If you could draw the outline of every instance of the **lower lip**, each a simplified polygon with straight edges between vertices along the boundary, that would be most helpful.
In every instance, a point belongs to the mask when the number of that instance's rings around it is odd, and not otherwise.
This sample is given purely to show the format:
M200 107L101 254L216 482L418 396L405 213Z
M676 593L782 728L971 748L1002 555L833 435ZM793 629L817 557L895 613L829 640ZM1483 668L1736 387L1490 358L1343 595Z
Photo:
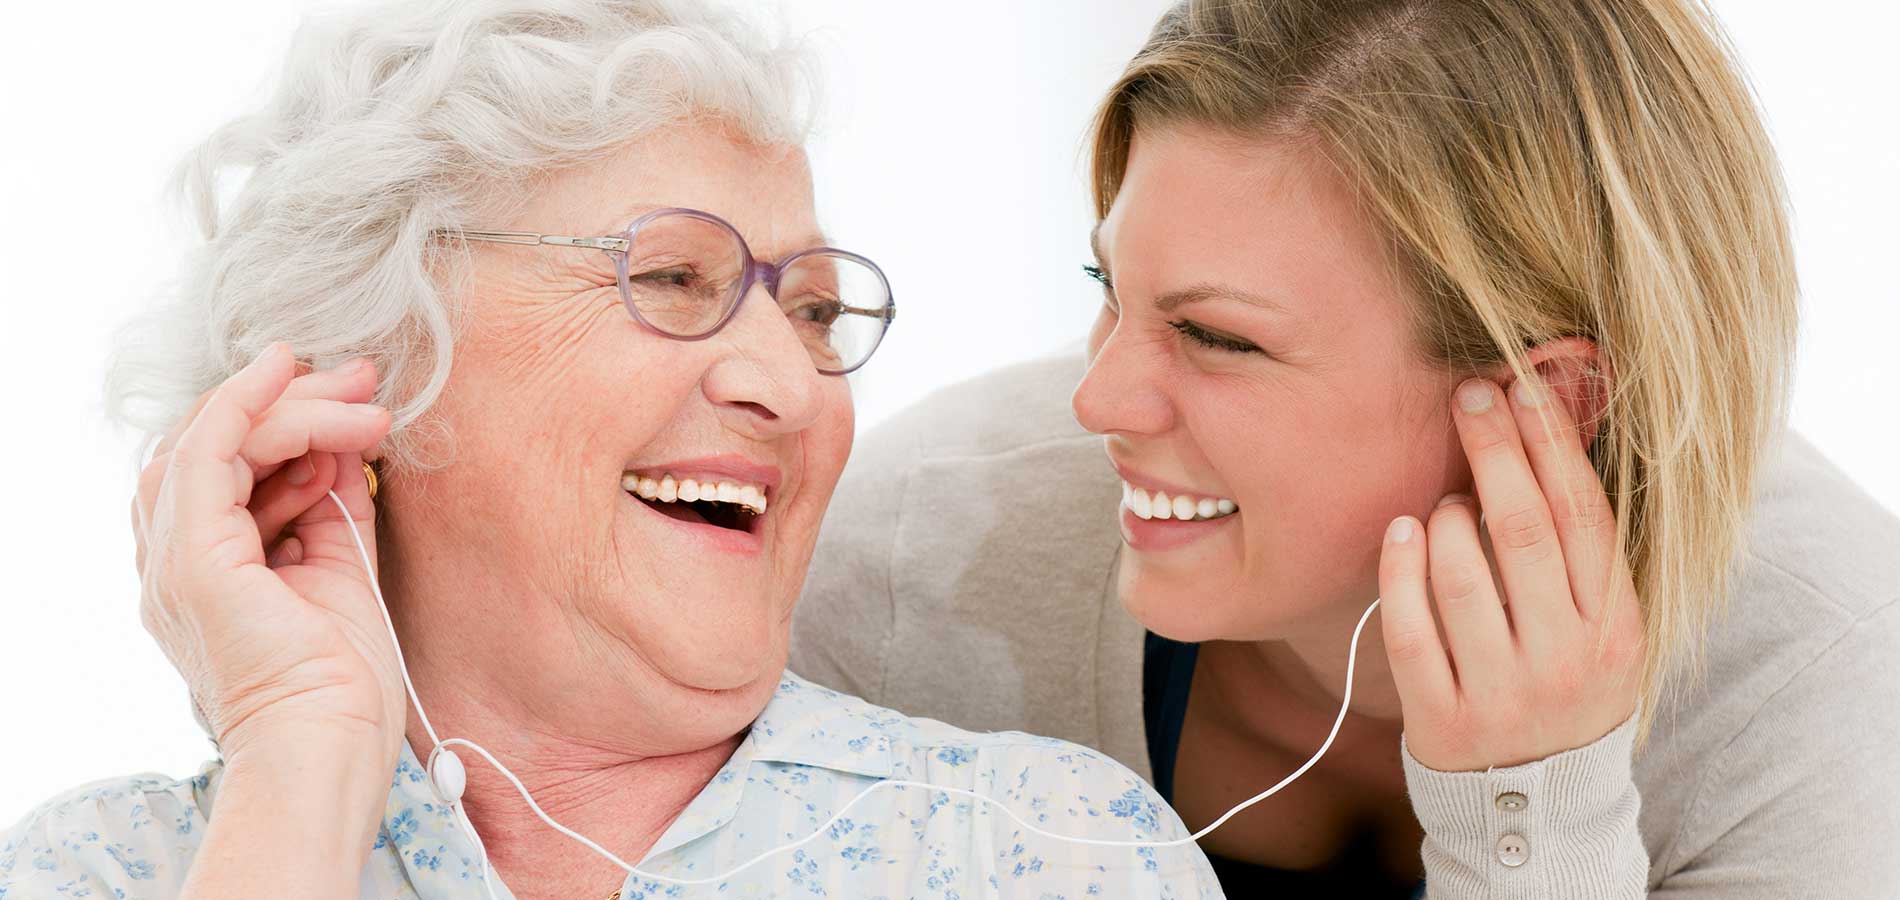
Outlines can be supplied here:
M1124 540L1131 549L1143 552L1157 552L1175 549L1205 538L1228 526L1240 517L1237 513L1210 520L1143 519L1123 505L1120 518L1121 532Z
M755 520L756 533L729 529L705 523L690 522L672 518L655 510L637 496L622 492L627 501L637 507L640 513L677 530L689 541L716 552L746 557L757 556L763 549L762 533L765 525L764 519Z

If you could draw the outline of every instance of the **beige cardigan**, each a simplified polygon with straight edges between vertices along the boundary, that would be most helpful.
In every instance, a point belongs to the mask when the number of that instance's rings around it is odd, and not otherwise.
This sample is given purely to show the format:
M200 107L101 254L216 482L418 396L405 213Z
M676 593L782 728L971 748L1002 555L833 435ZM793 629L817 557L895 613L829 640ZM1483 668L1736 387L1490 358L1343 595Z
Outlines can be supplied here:
M1430 897L1477 898L1839 898L1900 897L1900 524L1791 434L1764 474L1752 539L1741 561L1728 615L1708 635L1706 677L1660 709L1653 735L1632 765L1628 724L1592 745L1519 767L1458 775L1424 770L1406 754L1408 791L1427 835L1423 851ZM861 440L831 508L793 630L792 670L878 703L969 728L1034 731L1097 747L1139 772L1149 774L1142 714L1142 630L1112 594L1119 488L1099 442L1073 423L1068 399L1083 367L1079 354L1067 353L946 388ZM1515 868L1500 861L1507 836L1527 844L1528 859ZM1531 798L1523 810L1505 812L1493 801L1506 790Z

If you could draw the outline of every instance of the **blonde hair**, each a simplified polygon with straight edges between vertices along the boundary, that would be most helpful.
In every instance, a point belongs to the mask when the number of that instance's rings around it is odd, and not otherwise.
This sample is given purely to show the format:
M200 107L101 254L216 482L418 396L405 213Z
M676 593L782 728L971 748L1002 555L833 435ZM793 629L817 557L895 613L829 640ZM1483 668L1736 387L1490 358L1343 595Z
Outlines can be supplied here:
M693 0L387 0L312 16L296 32L281 75L265 104L218 127L180 166L174 185L188 205L200 232L177 285L121 330L106 382L107 406L117 419L154 435L171 427L195 399L280 339L319 365L369 355L381 373L378 400L395 414L384 453L396 465L422 465L420 424L448 379L467 259L434 237L442 230L512 227L511 212L547 173L596 161L644 134L696 117L716 118L752 142L790 146L803 143L812 106L813 60L800 45L771 38L731 4Z
M1617 546L1630 565L1645 623L1644 731L1681 662L1698 663L1700 638L1726 594L1730 561L1743 541L1755 474L1782 422L1795 342L1797 294L1783 184L1752 97L1709 10L1691 0L1187 0L1166 13L1100 109L1094 137L1094 189L1098 216L1106 217L1124 176L1135 131L1189 124L1260 139L1316 141L1361 189L1405 259L1419 300L1416 317L1422 352L1448 367L1475 370L1504 363L1523 377L1527 347L1567 336L1593 339L1612 378L1591 459L1615 508Z

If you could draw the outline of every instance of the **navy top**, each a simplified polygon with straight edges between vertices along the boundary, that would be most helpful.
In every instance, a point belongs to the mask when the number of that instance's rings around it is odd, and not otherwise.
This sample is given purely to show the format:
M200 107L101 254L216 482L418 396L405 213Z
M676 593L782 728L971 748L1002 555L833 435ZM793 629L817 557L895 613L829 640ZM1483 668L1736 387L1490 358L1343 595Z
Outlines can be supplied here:
M1424 899L1425 882L1413 884L1394 880L1379 862L1377 844L1369 834L1352 841L1340 857L1327 866L1311 870L1281 870L1245 863L1211 853L1207 856L1228 896L1269 896L1264 891L1286 892L1290 896L1312 895ZM1174 801L1174 773L1199 645L1177 642L1149 632L1145 635L1143 666L1144 723L1155 789L1171 805Z

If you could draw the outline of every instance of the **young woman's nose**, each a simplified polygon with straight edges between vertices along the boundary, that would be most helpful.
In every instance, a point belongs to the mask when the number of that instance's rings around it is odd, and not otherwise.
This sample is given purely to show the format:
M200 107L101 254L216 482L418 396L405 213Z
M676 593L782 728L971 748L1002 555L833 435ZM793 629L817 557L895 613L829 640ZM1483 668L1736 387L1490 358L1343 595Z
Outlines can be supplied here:
M1173 406L1166 393L1165 360L1156 347L1131 340L1125 323L1118 323L1102 340L1091 355L1088 370L1072 396L1072 405L1077 421L1090 432L1101 434L1158 434L1166 431L1173 425Z

